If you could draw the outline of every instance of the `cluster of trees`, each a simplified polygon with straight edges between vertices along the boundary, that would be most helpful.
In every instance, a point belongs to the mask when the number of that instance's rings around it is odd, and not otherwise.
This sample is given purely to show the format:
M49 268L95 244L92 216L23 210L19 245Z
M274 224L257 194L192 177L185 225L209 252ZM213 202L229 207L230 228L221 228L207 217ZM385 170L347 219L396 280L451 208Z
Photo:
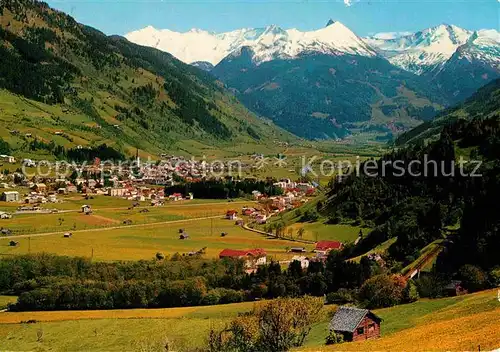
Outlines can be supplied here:
M269 196L281 195L284 191L279 187L275 186L272 181L260 181L249 179L245 179L243 180L206 180L199 182L194 182L179 184L167 187L165 190L166 194L177 193L181 193L185 194L192 193L198 198L215 199L221 199L243 197L252 193L252 191L256 190Z
M106 143L100 145L82 148L71 148L67 149L60 145L58 145L53 141L48 142L48 143L35 138L29 142L28 149L31 151L43 150L48 152L60 159L64 159L68 161L82 162L87 161L93 161L96 157L102 160L114 160L118 161L122 160L126 160L126 156L112 147L105 144Z
M65 155L68 160L73 161L81 162L86 161L92 161L96 158L103 160L110 160L121 161L126 160L126 156L112 147L105 144L100 145L87 148L73 148L66 150Z
M11 149L10 148L9 144L1 138L0 139L0 154L9 154Z
M174 256L170 260L106 263L96 263L84 258L61 257L45 254L21 256L0 260L0 292L19 295L15 310L31 310L104 309L117 308L165 307L204 305L238 302L263 298L294 297L308 295L321 297L330 292L338 293L337 298L351 296L350 302L359 302L371 307L391 305L404 300L402 296L376 300L367 293L372 284L370 279L379 277L375 283L388 275L376 262L363 258L360 263L346 261L342 253L333 252L325 263L313 260L307 269L302 269L300 263L294 260L285 271L276 261L258 268L255 273L246 275L243 262L236 260L207 260ZM397 289L391 286L386 292L393 294ZM403 284L391 279L391 283ZM382 285L388 284L382 280Z

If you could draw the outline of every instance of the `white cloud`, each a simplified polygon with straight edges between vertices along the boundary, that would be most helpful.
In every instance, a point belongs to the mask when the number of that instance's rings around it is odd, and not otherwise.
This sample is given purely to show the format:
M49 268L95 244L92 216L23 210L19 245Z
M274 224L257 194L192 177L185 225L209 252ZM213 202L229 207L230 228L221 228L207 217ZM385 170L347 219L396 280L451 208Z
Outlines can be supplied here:
M377 33L372 35L373 38L385 40L393 39L402 37L403 36L410 35L413 33L411 32L380 32L382 33Z
M359 2L362 0L343 0L343 1L345 5L345 6L350 7L354 5L354 4Z

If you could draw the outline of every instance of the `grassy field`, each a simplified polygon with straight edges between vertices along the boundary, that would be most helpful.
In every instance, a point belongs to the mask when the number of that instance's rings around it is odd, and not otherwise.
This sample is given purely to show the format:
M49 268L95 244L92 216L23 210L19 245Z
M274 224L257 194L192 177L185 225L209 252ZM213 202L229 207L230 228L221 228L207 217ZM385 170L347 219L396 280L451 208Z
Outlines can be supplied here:
M81 230L96 228L114 227L123 224L124 220L129 220L133 224L143 224L222 215L229 209L238 208L254 202L237 200L233 203L217 200L199 200L172 202L160 207L150 207L148 202L142 202L138 208L129 209L134 202L114 197L98 196L93 199L86 200L81 197L75 197L65 198L63 203L46 204L45 209L59 209L59 213L45 214L41 213L21 214L14 214L13 219L0 220L0 226L10 229L14 235L34 234L48 232L59 232ZM93 215L87 215L80 213L80 206L87 203L93 207ZM19 204L1 202L0 208L12 212Z
M10 350L67 351L102 351L147 350L162 351L167 339L174 348L189 348L203 345L211 326L216 327L221 327L239 313L249 311L253 308L254 302L207 307L137 310L104 311L60 312L0 313L0 347ZM30 318L39 322L32 324L19 324L20 321L26 321ZM43 331L42 341L37 342L37 335L38 331Z
M353 242L357 239L360 229L359 227L347 225L342 225L326 224L322 222L316 222L312 223L296 223L289 226L293 229L296 234L299 228L304 228L303 239L314 240L312 241L329 240L336 240L345 243L349 242Z
M73 238L63 238L62 233L58 233L42 237L20 238L16 239L20 244L16 247L8 247L9 238L0 238L0 254L11 255L41 252L53 253L62 255L91 257L93 251L93 259L102 261L152 259L157 252L162 252L168 255L191 252L206 247L206 257L211 258L217 257L220 251L225 248L243 249L252 248L265 248L271 257L286 253L287 248L291 247L296 243L291 241L271 239L255 233L247 231L236 225L234 221L224 219L220 217L202 220L183 220L179 222L122 227L114 229L100 229L73 231ZM184 229L191 237L186 240L179 240L179 229ZM227 232L227 236L221 238L221 232Z
M271 222L283 222L286 227L284 232L287 236L290 229L291 229L295 238L299 229L303 228L304 232L302 238L306 240L318 241L323 240L336 240L344 243L353 242L357 239L360 231L362 231L366 234L371 230L367 229L362 229L361 227L344 224L328 224L326 218L320 216L317 221L311 222L300 222L301 213L302 214L309 210L315 210L317 202L324 201L324 196L318 196L306 203L298 209L286 212L277 216L271 218ZM263 225L256 227L262 230L264 230L267 225Z
M0 294L0 310L7 308L8 304L16 302L17 298L16 296L1 296Z
M0 313L0 345L4 349L17 351L21 350L60 351L70 350L79 351L108 351L141 350L146 346L156 348L151 350L158 351L162 350L161 344L167 341L177 349L196 347L203 344L210 327L221 327L239 313L252 310L254 302L206 307L95 311ZM382 338L375 340L331 346L324 346L324 341L327 331L328 319L314 326L304 346L297 351L370 351L377 350L392 351L445 350L453 351L476 350L479 344L485 350L499 347L498 317L500 316L500 304L497 300L495 289L470 295L433 300L421 300L414 303L375 311L382 319ZM43 334L42 340L37 342L37 334L41 330ZM31 319L36 320L33 324L20 323Z
M270 257L276 260L289 260L292 255L286 252L290 247L297 246L297 241L270 239L258 234L244 230L233 222L222 218L228 209L240 210L245 205L254 205L254 202L240 199L230 203L224 200L195 200L168 203L162 207L150 207L147 202L142 202L140 207L129 209L133 202L113 197L99 196L86 200L79 196L65 197L63 203L50 204L45 207L60 208L61 212L50 214L16 214L12 219L1 220L0 225L11 230L19 243L15 248L8 245L12 237L0 237L0 255L11 255L41 252L47 252L63 255L91 257L103 261L150 259L159 251L168 255L191 252L207 247L206 256L210 258L216 258L223 248L243 249L250 248L265 248ZM289 228L296 234L299 228L304 228L303 238L310 240L338 240L344 242L355 241L361 228L347 225L330 225L320 221L312 223L298 223L292 211L284 214L283 218L289 222ZM94 211L92 215L84 215L78 211L83 204L91 204ZM187 240L179 240L179 231L182 227L191 237ZM0 203L0 209L14 210L12 204ZM72 238L63 238L63 234L69 230L74 234ZM314 208L316 199L305 206ZM221 232L229 233L225 238L220 236ZM306 245L307 250L312 250L313 245Z

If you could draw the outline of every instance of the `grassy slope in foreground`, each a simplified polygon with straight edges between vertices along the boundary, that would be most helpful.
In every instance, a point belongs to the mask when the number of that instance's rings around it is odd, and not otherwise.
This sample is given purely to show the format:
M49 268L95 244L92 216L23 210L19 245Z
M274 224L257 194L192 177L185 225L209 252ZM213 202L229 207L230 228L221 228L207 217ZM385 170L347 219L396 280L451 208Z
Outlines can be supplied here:
M46 312L0 313L0 345L7 350L50 350L121 351L135 348L147 340L157 344L168 338L178 349L201 346L211 326L222 326L239 313L252 310L253 302L244 303L206 307L192 307L182 308L94 311ZM323 345L326 334L327 320L313 327L305 347L299 348L300 351L322 351L345 350L367 351L380 350L404 351L423 350L476 350L479 343L484 350L498 347L499 336L497 322L500 312L500 304L497 300L495 289L464 296L432 300L426 300L376 311L384 320L382 324L383 337L377 340L326 347ZM37 342L37 332L43 329L43 342ZM38 320L33 324L19 324L29 319Z
M376 351L414 351L447 350L452 351L477 350L479 344L483 350L492 349L500 347L500 333L498 329L498 321L500 317L500 303L497 299L497 290L495 289L464 296L430 300L426 299L410 304L377 310L374 312L383 319L382 325L382 337L378 339L353 343L347 343L335 346L318 346L324 343L326 333L327 323L319 324L313 328L306 347L298 350L303 351Z

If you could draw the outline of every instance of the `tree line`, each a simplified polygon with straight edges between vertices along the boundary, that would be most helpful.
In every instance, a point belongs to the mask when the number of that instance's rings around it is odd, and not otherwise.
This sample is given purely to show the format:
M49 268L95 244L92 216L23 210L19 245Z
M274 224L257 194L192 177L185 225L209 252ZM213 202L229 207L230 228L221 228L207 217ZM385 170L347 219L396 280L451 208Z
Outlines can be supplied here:
M283 194L283 190L279 187L275 186L272 181L261 181L249 179L239 180L205 180L198 182L185 182L164 188L166 194L179 193L186 194L193 193L196 198L209 199L222 199L243 197L249 195L254 191L258 191L269 196L274 196Z
M320 261L312 261L307 269L303 269L298 261L292 262L287 269L282 269L279 263L275 262L259 267L256 272L247 275L243 262L239 260L209 260L176 255L164 260L104 263L92 262L88 259L56 256L47 254L37 254L0 259L0 293L19 295L18 302L10 309L21 310L56 310L166 307L208 305L284 297L299 297L305 295L321 297L328 293L337 292L341 289L348 290L357 302L359 292L364 292L363 284L374 277L392 277L391 273L387 272L374 261L365 258L359 263L348 261L342 253L333 252L324 263ZM385 301L392 304L402 301L402 296ZM370 299L367 294L359 296L360 301ZM364 303L368 305L379 305L380 303ZM394 285L403 285L391 280Z

